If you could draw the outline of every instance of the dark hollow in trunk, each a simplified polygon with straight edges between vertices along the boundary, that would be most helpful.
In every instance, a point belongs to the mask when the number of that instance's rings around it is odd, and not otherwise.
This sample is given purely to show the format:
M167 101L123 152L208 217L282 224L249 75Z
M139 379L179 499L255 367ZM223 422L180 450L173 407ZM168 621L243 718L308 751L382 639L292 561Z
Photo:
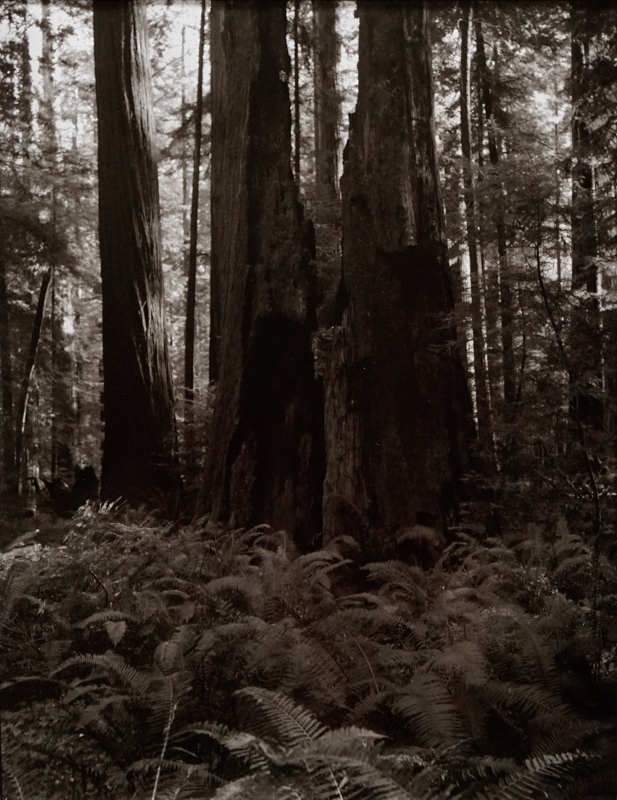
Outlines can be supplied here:
M360 1L359 90L357 109L352 117L341 186L343 201L343 278L339 292L339 325L321 337L318 365L324 377L326 395L325 422L327 449L327 474L324 489L324 530L329 536L349 530L349 520L355 518L358 530L379 529L390 540L397 531L418 523L444 529L456 514L458 480L468 463L467 448L473 429L470 400L463 367L455 347L455 330L446 317L454 307L444 234L434 137L432 85L426 11L422 3Z
M311 224L305 222L291 171L291 115L289 89L290 62L285 39L285 2L214 2L212 7L212 130L212 260L218 269L221 318L218 380L207 469L206 494L215 517L241 526L264 522L289 531L301 547L309 547L321 526L321 490L324 472L322 392L314 373L310 336L316 325L314 254L314 237Z

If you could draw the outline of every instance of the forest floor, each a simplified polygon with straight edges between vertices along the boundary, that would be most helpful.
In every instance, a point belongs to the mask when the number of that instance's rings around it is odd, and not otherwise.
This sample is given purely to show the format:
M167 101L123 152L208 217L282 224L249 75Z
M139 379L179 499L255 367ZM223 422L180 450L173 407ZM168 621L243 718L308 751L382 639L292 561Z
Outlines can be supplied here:
M82 798L282 798L378 800L457 798L615 798L617 755L615 736L617 676L617 569L560 518L552 526L529 524L500 538L462 529L429 570L413 561L375 561L344 535L316 552L301 555L285 533L262 525L249 531L224 529L205 518L186 527L164 524L141 512L89 505L68 521L43 513L19 520L0 559L3 602L0 614L0 694L4 780L9 797Z

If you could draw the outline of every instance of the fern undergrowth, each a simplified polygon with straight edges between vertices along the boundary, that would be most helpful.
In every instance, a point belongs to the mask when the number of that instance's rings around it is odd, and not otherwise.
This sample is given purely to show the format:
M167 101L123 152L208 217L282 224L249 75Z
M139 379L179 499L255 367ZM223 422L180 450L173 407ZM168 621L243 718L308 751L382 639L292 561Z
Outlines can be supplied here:
M399 560L368 562L352 539L341 537L315 553L300 555L287 535L262 525L248 532L224 530L206 521L179 530L139 518L122 522L117 512L86 509L68 527L64 545L45 549L38 561L15 559L4 574L0 623L3 786L8 798L153 798L214 798L331 800L396 800L405 798L516 799L542 797L606 799L615 797L615 695L617 624L617 580L615 567L560 522L548 533L535 526L495 540L461 529L430 571Z

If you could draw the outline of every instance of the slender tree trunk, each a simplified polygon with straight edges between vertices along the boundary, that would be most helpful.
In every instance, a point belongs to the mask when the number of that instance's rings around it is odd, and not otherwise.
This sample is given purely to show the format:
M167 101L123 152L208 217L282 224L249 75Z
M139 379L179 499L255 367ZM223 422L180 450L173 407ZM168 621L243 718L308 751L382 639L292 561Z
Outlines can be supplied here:
M500 406L503 395L502 386L503 377L502 360L503 349L501 338L499 271L498 266L494 267L486 257L486 205L483 201L480 191L478 206L478 238L483 286L485 301L488 375L491 403L494 415ZM479 174L478 187L482 188L485 179L484 170L484 117L482 107L482 86L478 79L477 85L478 159Z
M468 302L463 293L462 259L463 225L460 198L461 176L460 162L451 160L444 165L445 179L444 212L449 239L452 243L449 247L450 270L455 308L455 318L458 350L469 385L471 380L469 365L467 356L468 322Z
M187 136L182 136L182 203L183 241L184 263L185 271L188 277L189 269L190 225L190 197L189 188L188 165L189 158L187 140ZM186 77L185 66L185 27L183 24L182 33L181 56L182 65L181 70L182 83L181 106L181 125L184 131L188 128L186 94L185 81Z
M184 388L185 440L187 451L187 458L192 461L192 452L194 445L193 427L194 379L195 310L196 302L197 250L199 197L203 104L203 84L206 2L202 0L201 7L198 66L197 97L195 111L195 129L190 228L190 236L186 308L185 345Z
M22 383L21 392L18 409L16 440L16 470L20 477L23 464L24 441L28 416L28 409L33 375L41 334L45 310L52 274L51 267L43 276L36 309Z
M321 338L318 365L324 377L326 396L327 473L324 488L324 530L328 535L375 530L392 543L395 533L416 522L444 529L456 513L457 482L467 464L467 443L473 431L472 412L464 371L455 346L455 329L445 320L454 307L445 240L434 134L433 99L426 6L420 2L382 2L359 0L359 85L357 109L350 119L350 137L345 152L344 171L341 183L343 202L343 278L339 293L340 326Z
M562 257L560 216L561 212L561 182L559 169L556 170L555 195L555 217L554 222L555 244L555 254L557 273L557 285L558 291L561 291L562 285ZM554 132L555 154L559 154L560 147L558 123L554 127Z
M212 232L212 260L220 269L221 335L219 374L208 457L206 491L215 518L242 525L265 522L288 530L302 547L309 546L315 533L321 530L321 490L324 474L322 397L314 372L310 335L316 326L316 284L314 270L314 236L311 223L305 223L291 169L291 114L289 94L290 62L286 44L286 2L225 2L214 0L212 7Z
M314 41L313 49L314 59L314 92L316 195L318 200L338 200L338 127L340 111L340 104L337 92L336 78L339 54L339 48L336 31L337 4L336 0L313 0L312 7L313 11Z
M73 465L72 448L73 420L71 396L71 387L66 383L72 379L72 360L66 346L62 323L64 313L59 266L55 252L52 257L52 275L50 288L51 302L51 467L52 477L71 477ZM57 142L54 103L55 96L53 56L54 50L50 11L50 0L44 0L42 7L42 55L43 105L41 117L51 170L55 171L57 167ZM51 223L53 238L57 237L58 202L56 189L54 185L51 190Z
M210 384L215 384L219 378L219 366L221 339L222 309L223 306L221 272L224 266L225 240L226 227L216 228L213 223L211 233L210 278L210 330L208 367ZM210 14L210 65L211 69L212 115L222 119L225 113L225 98L221 91L214 93L214 85L220 86L224 84L226 67L222 39L220 32L224 20L222 4L212 2ZM211 219L224 221L221 215L221 207L224 191L222 165L212 159L211 183ZM225 126L220 124L211 128L211 145L212 151L222 152L225 146ZM215 28L218 32L215 36Z
M513 341L513 328L514 316L512 287L508 259L505 219L505 194L499 173L500 157L494 119L494 97L487 65L481 19L476 18L475 25L479 78L482 89L482 99L486 116L489 156L490 162L493 168L495 188L493 215L496 230L499 264L500 302L503 368L504 412L506 421L513 421L516 390L515 363Z
M30 148L32 135L32 89L31 66L29 42L28 7L27 0L23 0L17 8L17 12L21 18L21 26L22 24L19 70L19 119L21 131L21 141L24 154L28 153Z
M299 64L299 30L300 8L300 0L294 0L293 34L294 48L294 139L294 178L297 186L300 187L300 161L301 139L300 114L300 87Z
M4 253L0 250L0 361L2 392L2 422L3 444L3 476L5 483L10 483L14 477L15 467L15 431L13 401L13 393L9 307L7 290L6 267Z
M481 283L476 234L476 226L475 188L472 166L470 120L469 116L470 98L470 54L469 49L472 13L470 0L466 0L462 3L461 48L461 81L460 98L461 120L461 138L463 162L463 179L466 216L466 235L470 266L471 306L474 360L474 380L476 395L479 440L487 461L492 462L493 441L491 409L487 381Z
M315 201L312 205L312 214L316 231L316 254L320 304L318 313L320 327L327 328L333 324L337 289L341 275L341 211L338 180L338 167L340 100L337 90L337 73L340 49L336 28L338 0L312 0L313 22L314 129L315 139Z
M572 133L573 164L572 169L572 288L574 292L570 339L572 375L570 409L571 416L599 430L603 428L601 323L597 291L598 287L596 219L595 209L590 134L585 118L583 106L589 86L585 53L589 45L587 15L593 13L587 3L573 0L571 4L571 79L573 112Z
M157 168L154 153L154 130L145 6L141 2L94 0L94 51L98 119L99 225L103 297L104 437L101 495L106 498L126 497L136 501L169 494L177 489L177 460L174 451L175 440L172 385L166 338Z

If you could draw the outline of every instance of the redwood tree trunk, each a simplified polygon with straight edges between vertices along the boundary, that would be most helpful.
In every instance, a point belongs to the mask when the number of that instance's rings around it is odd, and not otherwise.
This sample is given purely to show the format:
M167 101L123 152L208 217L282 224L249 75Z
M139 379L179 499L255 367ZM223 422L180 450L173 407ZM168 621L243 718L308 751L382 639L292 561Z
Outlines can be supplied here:
M352 116L341 184L343 203L343 278L339 293L340 325L322 339L319 366L324 376L326 391L327 474L324 489L324 530L329 535L350 531L350 520L357 521L356 530L377 529L388 539L401 529L419 523L444 529L456 511L457 481L467 464L467 445L473 430L470 401L464 371L454 343L457 335L445 317L452 312L454 302L448 266L435 147L432 86L426 9L422 2L380 2L359 0L359 87L357 109Z
M338 128L340 105L337 92L336 79L339 50L336 30L337 2L332 0L313 0L312 6L313 12L314 38L313 55L314 53L315 136L316 196L318 200L336 200L338 196Z
M208 458L206 489L214 516L241 526L264 522L289 530L301 546L309 546L315 533L321 530L321 490L324 468L321 388L315 378L310 335L316 324L314 258L314 240L311 223L305 223L291 169L291 117L289 91L290 61L286 46L285 0L268 3L214 1L212 7L212 183L212 260L220 274L221 330L218 383Z
M99 229L103 294L104 438L101 494L106 498L124 497L139 500L176 489L173 399L165 329L157 169L153 151L154 133L145 6L140 2L94 1L94 43L98 125L99 199Z

